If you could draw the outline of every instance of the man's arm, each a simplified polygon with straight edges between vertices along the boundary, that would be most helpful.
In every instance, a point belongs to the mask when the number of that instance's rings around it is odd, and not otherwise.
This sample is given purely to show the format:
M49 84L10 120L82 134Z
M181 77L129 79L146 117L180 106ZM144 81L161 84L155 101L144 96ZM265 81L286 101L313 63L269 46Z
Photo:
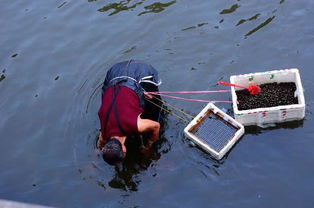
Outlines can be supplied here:
M138 131L141 133L149 131L153 132L152 133L149 138L148 144L148 148L150 148L152 145L158 138L160 128L160 124L158 122L151 120L147 119L143 119L139 116L137 120L138 127Z

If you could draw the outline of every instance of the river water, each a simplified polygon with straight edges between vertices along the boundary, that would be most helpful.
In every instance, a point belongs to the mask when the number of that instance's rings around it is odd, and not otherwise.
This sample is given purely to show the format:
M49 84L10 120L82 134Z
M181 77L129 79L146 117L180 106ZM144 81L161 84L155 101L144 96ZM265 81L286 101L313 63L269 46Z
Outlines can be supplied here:
M314 95L313 91L314 19L314 0L292 0L210 0L169 0L158 2L154 0L83 0L79 1L67 0L26 1L16 0L7 1L1 0L0 8L0 198L57 207L258 207L312 207L314 203L314 156L313 115ZM161 138L153 153L144 159L134 149L123 166L115 168L107 165L95 151L94 144L99 127L97 113L100 103L100 86L109 67L115 63L129 59L140 59L152 64L158 70L163 81L162 90L194 90L227 89L214 83L218 80L228 81L230 75L286 68L299 68L306 100L306 113L304 121L287 123L264 129L252 127L246 129L246 133L225 158L219 162L214 160L207 154L190 144L183 134L186 123L170 115L165 114ZM173 100L169 98L164 100L195 116L205 105L201 103ZM230 100L231 94L214 95L202 94L192 98ZM226 109L232 115L231 104L217 103L218 107Z

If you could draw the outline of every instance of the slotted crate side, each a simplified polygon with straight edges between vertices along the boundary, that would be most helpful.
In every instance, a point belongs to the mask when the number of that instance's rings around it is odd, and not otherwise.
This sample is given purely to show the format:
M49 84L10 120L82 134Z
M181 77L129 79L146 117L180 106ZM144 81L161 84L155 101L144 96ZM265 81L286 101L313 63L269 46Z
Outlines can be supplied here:
M231 76L230 78L230 82L236 84L247 86L251 84L263 84L277 82L294 82L297 88L296 93L298 100L299 104L291 105L280 106L267 108L261 108L249 110L245 110L239 111L237 105L237 97L235 91L240 89L232 87L232 95L233 107L236 120L245 126L250 125L261 125L269 123L276 123L303 119L305 115L305 104L302 84L298 69L284 69L282 70L276 70L264 72L255 73L239 75Z
M235 133L234 138L229 141L228 145L225 146L220 152L220 154L218 160L219 160L228 152L241 137L245 132L244 133L244 128L243 126Z
M217 152L220 152L227 143L229 139L233 137L237 130L235 127L230 124L226 123L227 122L223 119L222 119L215 114L214 113L210 113L198 126L193 133L197 138L201 138L203 140L211 147Z
M184 130L185 135L191 140L204 150L212 155L215 159L220 160L230 149L244 133L244 126L228 115L226 114L218 108L213 104L209 103L192 121L188 124ZM208 110L210 110L215 114L220 113L218 114L222 115L224 120L228 121L234 126L238 128L234 135L219 152L218 152L207 144L204 140L200 139L197 137L192 133L190 131L191 128L196 125L198 120L205 115Z
M219 153L217 152L212 148L205 143L205 141L201 140L195 136L195 135L190 132L190 130L193 126L197 125L198 122L197 121L206 114L207 111L213 107L209 103L189 124L185 127L184 132L187 138L191 140L197 145L204 150L209 153L214 157L217 158L219 155Z

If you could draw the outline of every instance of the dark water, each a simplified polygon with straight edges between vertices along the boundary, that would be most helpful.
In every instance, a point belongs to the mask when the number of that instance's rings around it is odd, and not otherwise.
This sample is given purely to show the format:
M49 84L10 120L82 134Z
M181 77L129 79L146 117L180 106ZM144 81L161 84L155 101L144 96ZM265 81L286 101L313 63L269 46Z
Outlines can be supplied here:
M308 0L250 0L225 0L199 1L178 0L171 1L135 0L27 1L15 0L7 1L1 0L0 5L0 167L0 198L60 207L314 207L314 158L313 113L314 95L313 91L314 45L314 1ZM99 127L97 113L100 102L100 85L109 67L116 62L131 58L140 59L150 63L159 70L163 83L162 90L205 90L223 88L214 84L218 80L229 81L229 75L295 67L300 69L306 102L306 116L304 121L283 124L267 129L252 127L246 129L246 133L240 141L222 161L217 162L198 149L191 146L182 133L185 123L170 115L165 116L161 139L154 152L147 158L140 157L135 148L130 150L134 157L129 157L124 166L117 169L107 166L94 150L94 141ZM165 99L192 114L198 114L204 104ZM193 96L200 99L230 99L230 94ZM231 109L231 104L217 104L220 108Z

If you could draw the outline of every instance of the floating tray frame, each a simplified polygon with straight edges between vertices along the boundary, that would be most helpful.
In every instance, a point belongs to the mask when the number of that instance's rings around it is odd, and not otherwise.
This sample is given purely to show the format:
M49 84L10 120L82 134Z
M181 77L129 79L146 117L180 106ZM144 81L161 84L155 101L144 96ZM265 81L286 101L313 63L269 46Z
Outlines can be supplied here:
M299 70L295 68L291 69L287 69L277 70L255 73L236 75L230 77L230 81L231 83L243 86L248 86L251 84L259 85L268 83L281 82L294 82L296 85L296 95L298 99L298 104L277 106L276 107L260 108L253 109L247 110L238 110L236 90L240 90L240 88L235 87L231 87L232 98L234 114L236 120L245 126L254 125L258 125L262 127L264 124L286 122L286 121L299 120L303 119L305 115L305 102L303 90Z
M222 111L213 104L209 103L186 127L184 130L185 135L191 140L195 143L201 148L212 155L215 159L220 160L230 149L244 133L244 126L228 115ZM208 130L211 132L207 132L207 138L201 138L197 133L197 128L200 128L201 125L205 123L206 119L210 119L209 116L213 114L216 118L214 119L219 119L218 123L211 126L206 126L206 130ZM227 128L234 128L234 133L227 132L228 134L221 133L221 131L228 130ZM215 145L218 141L219 148ZM222 137L227 135L232 135L229 137ZM212 136L216 135L216 137Z

